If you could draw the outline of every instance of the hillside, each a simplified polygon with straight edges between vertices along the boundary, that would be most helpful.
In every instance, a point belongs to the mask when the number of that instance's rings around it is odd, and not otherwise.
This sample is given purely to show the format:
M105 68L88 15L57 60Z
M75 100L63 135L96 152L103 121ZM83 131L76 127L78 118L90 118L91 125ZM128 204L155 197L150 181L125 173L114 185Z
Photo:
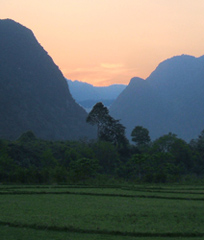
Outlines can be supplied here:
M109 109L112 116L118 119L127 127L128 138L134 126L141 125L149 130L152 139L158 138L160 136L172 132L176 134L180 137L188 141L198 136L198 135L204 128L204 110L203 106L204 98L204 56L197 58L186 55L181 55L168 59L161 63L159 65L153 73L145 80L137 78L132 79L127 87L119 96Z
M36 136L45 139L55 140L76 139L84 137L91 137L95 136L95 132L85 121L87 115L85 111L75 102L70 93L63 75L51 58L38 42L31 30L11 20L0 20L0 84L0 138L11 139L17 139L24 131L32 130Z
M102 102L105 106L109 107L112 103L118 96L126 87L126 85L120 84L116 84L108 86L102 87L96 87L90 84L84 82L76 81L78 80L73 81L67 79L67 80L71 94L76 101L78 103L84 108L88 111L98 102Z

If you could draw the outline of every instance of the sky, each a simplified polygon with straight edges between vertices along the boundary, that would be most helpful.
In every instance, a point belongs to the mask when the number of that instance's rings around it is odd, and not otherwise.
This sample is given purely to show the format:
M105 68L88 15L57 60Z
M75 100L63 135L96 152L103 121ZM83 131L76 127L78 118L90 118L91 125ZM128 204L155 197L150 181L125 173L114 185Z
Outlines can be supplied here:
M10 18L31 29L39 42L52 58L67 79L77 80L89 83L95 86L107 86L111 84L128 84L132 77L136 77L147 78L160 62L177 55L186 54L198 57L204 55L204 0L90 0L0 0L0 19Z

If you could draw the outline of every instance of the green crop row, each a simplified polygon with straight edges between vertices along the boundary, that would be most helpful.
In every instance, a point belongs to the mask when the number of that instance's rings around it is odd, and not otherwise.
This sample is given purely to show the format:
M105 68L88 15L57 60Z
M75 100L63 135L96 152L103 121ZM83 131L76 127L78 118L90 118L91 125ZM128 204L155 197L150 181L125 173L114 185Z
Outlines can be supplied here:
M23 186L25 187L17 186L13 187L9 186L0 187L0 194L64 194L87 195L106 196L125 197L148 198L159 198L163 199L182 200L197 200L204 201L204 192L203 188L198 187L193 189L189 189L171 188L170 187L164 188L143 187L139 186L129 187L100 187L96 188L85 186L87 187L77 186L70 186L40 186L36 187L34 186Z
M167 199L173 193L149 192L145 194L156 194L153 198L132 196L131 194L137 194L135 187L130 189L114 188L80 188L40 187L23 188L15 186L15 189L8 185L8 189L5 186L0 189L0 233L9 234L16 231L22 232L23 230L28 231L41 232L46 235L55 230L55 234L59 236L66 234L78 235L79 239L84 239L91 234L94 238L88 239L123 239L132 237L149 238L154 239L154 237L159 237L167 239L170 237L174 239L177 237L197 237L204 237L204 214L204 205L202 199L198 200L192 200L193 198L197 199L201 194L197 195L189 194L181 194L182 197L187 196L192 198L180 200L176 199ZM178 190L175 188L175 197L180 197ZM167 198L158 198L161 195ZM81 238L80 234L86 237ZM77 239L73 237L69 239ZM61 239L56 237L55 239Z

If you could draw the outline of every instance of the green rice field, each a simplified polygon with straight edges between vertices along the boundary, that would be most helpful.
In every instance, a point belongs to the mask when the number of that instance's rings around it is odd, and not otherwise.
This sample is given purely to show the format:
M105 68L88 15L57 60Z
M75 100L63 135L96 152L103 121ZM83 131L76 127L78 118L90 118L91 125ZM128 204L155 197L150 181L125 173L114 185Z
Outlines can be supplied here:
M145 240L164 239L204 239L204 186L176 185L172 186L158 185L113 186L94 187L86 186L34 186L0 185L0 232L1 240L27 239L31 240L40 239L50 239L54 240L63 239L82 239L86 240L91 239L97 240L102 239L113 240L147 239Z

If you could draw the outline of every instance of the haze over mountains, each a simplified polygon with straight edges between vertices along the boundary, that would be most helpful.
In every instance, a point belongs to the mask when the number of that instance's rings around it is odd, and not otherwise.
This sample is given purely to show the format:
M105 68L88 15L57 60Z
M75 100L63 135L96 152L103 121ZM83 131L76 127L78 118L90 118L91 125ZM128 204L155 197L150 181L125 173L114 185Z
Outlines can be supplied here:
M84 109L77 104L76 101L85 107L91 107L97 102L101 101L108 107L111 102L110 113L115 119L121 119L121 123L127 128L127 135L130 139L130 134L135 126L140 125L148 129L153 140L165 134L171 132L188 141L197 137L204 128L204 56L197 58L186 55L177 56L166 60L158 65L155 71L145 80L138 78L133 78L127 87L124 85L112 85L108 87L93 87L92 85L75 81L73 82L68 80L71 91L71 95L68 87L67 82L59 69L38 42L30 30L15 22L7 19L8 20L0 20L0 138L10 139L12 140L17 138L25 131L31 130L39 137L45 139L56 140L77 139L85 137L94 138L96 135L95 131L86 121L87 114ZM86 106L85 103L92 104Z
M30 30L17 23L12 20L0 20L0 138L9 139L17 139L24 131L32 130L36 136L45 139L57 140L76 139L87 137L95 137L95 130L89 125L85 121L87 114L83 108L78 105L72 97L70 93L63 75L59 69L54 63L47 53L40 45Z
M161 63L159 65L153 73L145 80L138 78L133 78L125 90L121 93L117 99L112 105L110 109L111 115L117 119L121 119L121 123L127 128L127 134L129 138L131 132L135 126L140 125L146 128L150 131L150 136L154 139L170 132L172 132L176 134L187 141L197 137L204 128L204 56L197 58L186 55L181 55L168 59Z
M69 86L70 92L77 103L78 103L88 112L91 110L94 105L98 102L103 102L103 104L107 107L109 107L118 96L126 87L126 85L120 84L116 84L108 86L102 87L96 87L90 84L84 82L76 81L78 80L73 81L67 79L68 84Z

